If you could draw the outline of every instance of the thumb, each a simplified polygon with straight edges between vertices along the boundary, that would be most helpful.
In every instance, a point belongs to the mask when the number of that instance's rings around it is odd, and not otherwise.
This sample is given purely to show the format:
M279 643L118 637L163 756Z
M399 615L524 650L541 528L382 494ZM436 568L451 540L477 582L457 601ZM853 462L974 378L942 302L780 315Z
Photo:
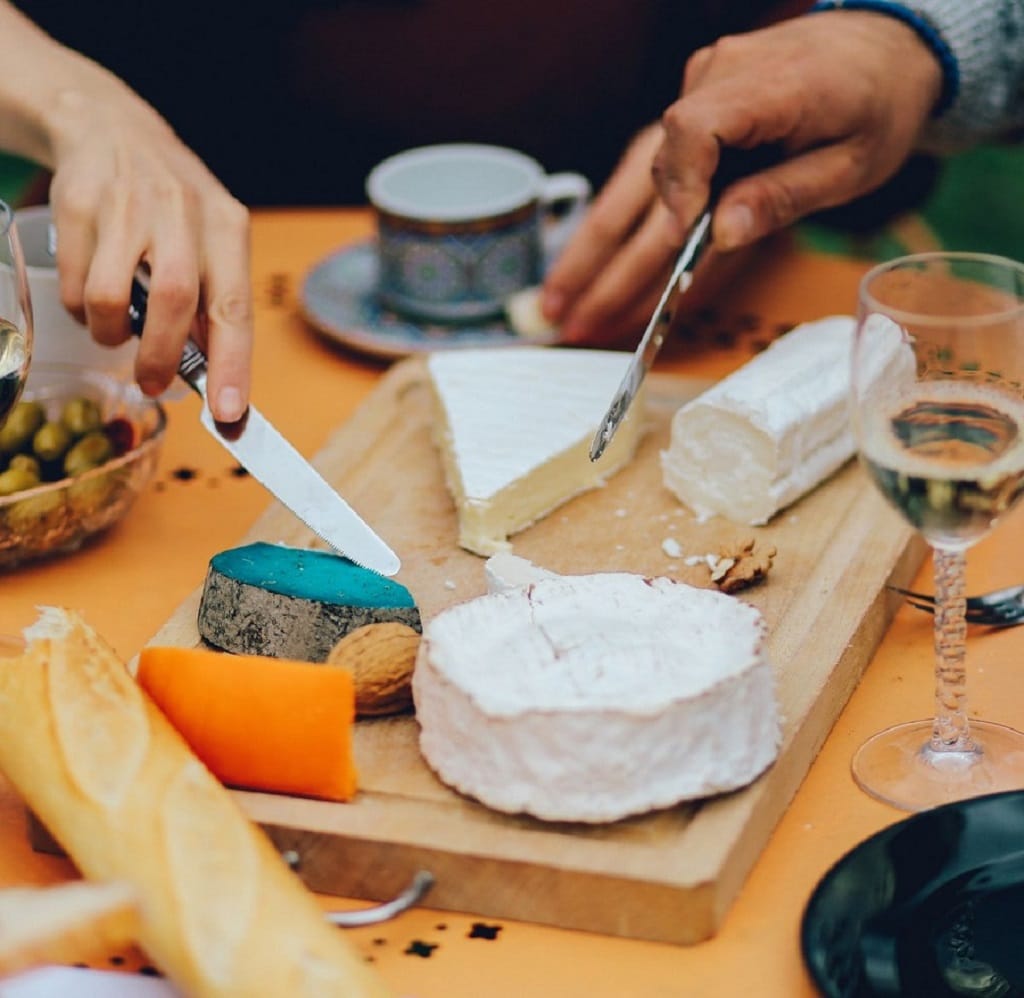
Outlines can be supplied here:
M721 195L713 220L713 241L720 250L732 250L753 242L814 212L846 202L869 189L862 173L854 169L855 159L846 143L837 143L800 154L775 166L744 178L729 186Z

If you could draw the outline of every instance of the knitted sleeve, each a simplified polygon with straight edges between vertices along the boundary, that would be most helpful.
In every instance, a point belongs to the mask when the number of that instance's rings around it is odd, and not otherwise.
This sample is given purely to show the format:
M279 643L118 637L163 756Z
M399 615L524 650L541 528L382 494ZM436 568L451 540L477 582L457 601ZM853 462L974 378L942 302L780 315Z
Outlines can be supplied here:
M997 137L1024 125L1024 0L908 0L899 3L888 0L828 0L815 4L814 9L866 9L893 16L911 25L935 53L944 71L944 96L923 137L925 146L937 150L953 150L981 140Z

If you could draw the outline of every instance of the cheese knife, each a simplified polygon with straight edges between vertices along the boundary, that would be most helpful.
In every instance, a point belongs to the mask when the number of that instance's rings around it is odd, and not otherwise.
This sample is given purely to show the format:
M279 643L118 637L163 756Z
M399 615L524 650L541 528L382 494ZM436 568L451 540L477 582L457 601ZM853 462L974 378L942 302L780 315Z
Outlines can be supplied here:
M589 454L592 463L600 458L624 419L670 330L680 299L692 282L694 270L711 242L711 221L719 194L731 183L747 174L756 172L778 161L780 152L775 146L765 145L750 151L722 147L718 167L713 178L707 204L690 229L657 305L618 388L594 436Z
M188 339L177 373L203 401L200 419L203 426L250 474L329 546L352 561L385 576L394 576L401 567L400 559L390 548L252 404L238 423L219 423L211 415L206 394L207 358L195 343ZM132 332L141 336L148 300L149 276L145 268L139 267L132 285L129 313Z

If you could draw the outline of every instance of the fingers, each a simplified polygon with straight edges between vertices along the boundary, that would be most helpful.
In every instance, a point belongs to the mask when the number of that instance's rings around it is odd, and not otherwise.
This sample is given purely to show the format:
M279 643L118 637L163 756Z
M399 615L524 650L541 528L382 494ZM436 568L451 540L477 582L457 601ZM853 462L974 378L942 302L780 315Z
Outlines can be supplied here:
M713 219L713 242L721 250L731 250L747 245L816 211L843 203L856 197L864 186L864 177L851 143L843 142L800 154L777 166L738 181L723 192Z
M96 237L91 215L65 206L58 196L55 184L51 194L52 219L57 235L56 257L61 303L80 323L86 323L85 300L85 284L90 261L95 249Z
M630 342L643 327L656 299L668 265L678 248L667 211L658 203L650 172L651 160L661 141L660 125L655 124L643 130L630 145L615 172L593 202L581 225L545 279L542 307L547 318L559 325L563 342L576 344L605 345Z
M578 228L553 266L544 282L542 308L545 315L551 322L562 323L579 298L641 223L654 198L654 191L649 174L651 159L660 142L660 134L654 127L640 133L627 149L615 171L593 201Z
M80 203L63 187L57 187L51 200L58 234L58 266L63 304L86 323L97 342L115 346L130 337L129 310L132 281L137 267L144 261L150 272L145 322L136 358L135 377L143 391L154 396L164 391L175 377L187 337L192 334L209 359L208 395L211 411L217 420L232 422L244 415L249 399L252 326L248 212L208 175L200 175L194 185L167 185L158 198L143 198L138 188L129 196L93 191L93 200Z
M252 342L253 304L250 277L250 237L248 212L237 202L232 201L218 207L215 219L207 225L205 303L205 343L209 362L208 399L214 419L233 423L244 415L249 399Z
M673 242L668 213L663 205L655 203L640 227L607 263L599 275L576 300L561 329L561 340L571 344L605 344L634 341L645 325L656 302L677 249Z
M895 172L912 147L935 101L942 73L933 55L910 28L896 20L849 9L790 19L744 35L728 36L693 55L686 68L682 96L663 114L664 141L654 156L653 182L681 231L685 231L705 205L721 148L753 149L768 143L783 148L789 160L730 185L722 194L714 220L714 245L726 250L742 246L815 211L848 201L880 185Z

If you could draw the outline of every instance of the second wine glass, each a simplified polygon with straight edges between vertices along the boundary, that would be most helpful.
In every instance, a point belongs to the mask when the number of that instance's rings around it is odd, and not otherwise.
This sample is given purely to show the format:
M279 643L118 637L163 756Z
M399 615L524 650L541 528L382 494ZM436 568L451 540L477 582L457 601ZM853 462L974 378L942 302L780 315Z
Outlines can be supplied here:
M1024 492L1024 266L1012 260L979 254L940 252L900 258L872 269L861 282L852 372L852 418L861 459L879 490L927 541L933 550L935 582L935 712L933 718L896 725L865 742L853 760L853 776L866 792L903 810L918 811L959 799L1024 786L1024 734L1003 725L968 718L966 692L965 551L988 533Z

